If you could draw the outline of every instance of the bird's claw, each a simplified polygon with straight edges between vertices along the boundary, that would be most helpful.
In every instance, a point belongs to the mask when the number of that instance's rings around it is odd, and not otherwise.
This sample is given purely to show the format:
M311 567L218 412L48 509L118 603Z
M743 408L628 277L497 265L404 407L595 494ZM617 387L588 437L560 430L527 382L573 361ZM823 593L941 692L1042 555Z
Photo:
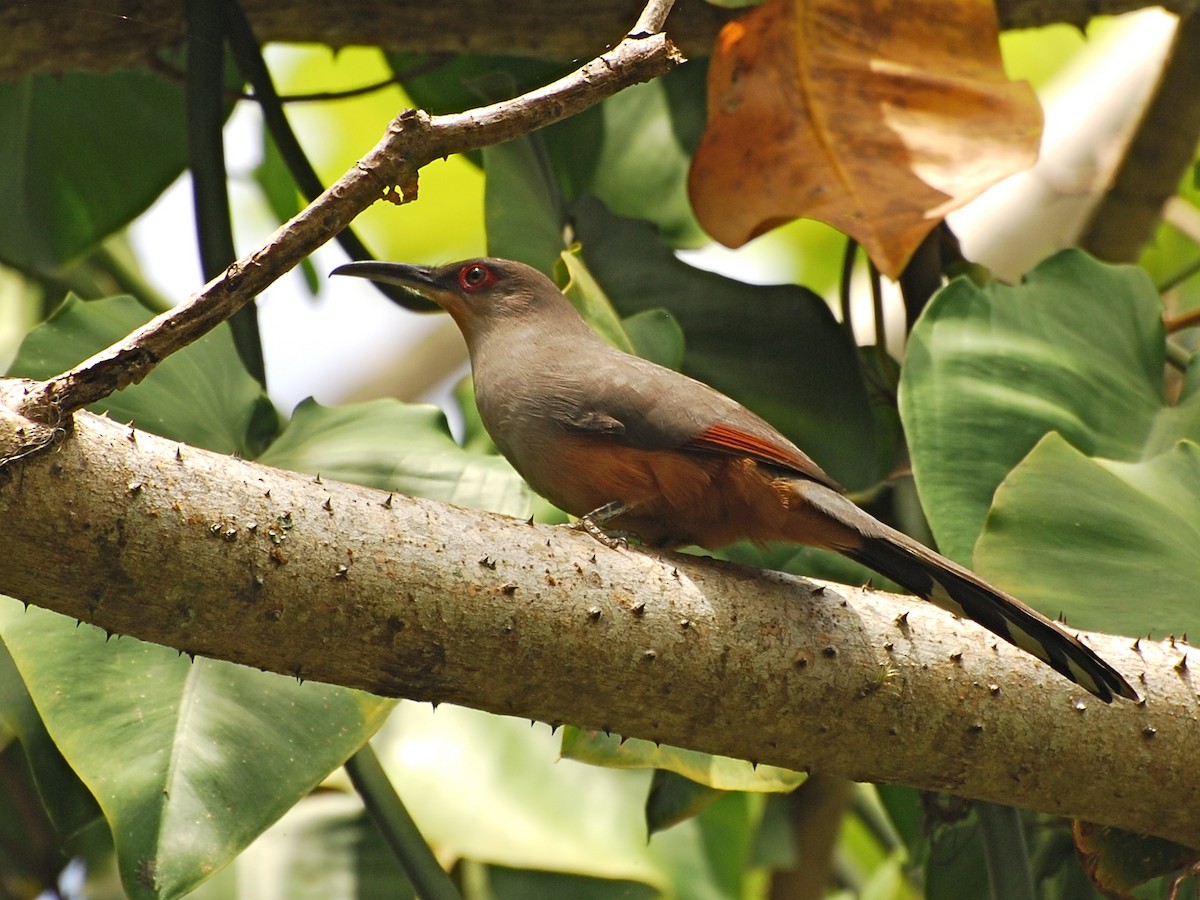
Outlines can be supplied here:
M628 541L624 536L608 534L589 513L581 518L572 526L583 531L605 546L611 549L623 549L628 547Z

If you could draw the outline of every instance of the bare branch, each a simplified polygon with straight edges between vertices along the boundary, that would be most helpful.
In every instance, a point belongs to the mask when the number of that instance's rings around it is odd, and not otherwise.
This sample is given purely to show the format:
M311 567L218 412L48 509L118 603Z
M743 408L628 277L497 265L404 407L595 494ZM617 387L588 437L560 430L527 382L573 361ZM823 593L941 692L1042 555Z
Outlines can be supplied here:
M898 782L1075 816L1200 846L1200 787L1190 760L1199 723L1188 647L1084 634L1084 639L1137 683L1147 702L1102 704L1040 663L981 629L914 598L812 582L691 557L606 549L579 532L478 513L272 469L177 444L80 412L69 441L5 469L13 476L0 485L0 556L15 563L0 568L0 591L110 630L200 654L386 695L459 703L504 714L574 724L763 762L873 782ZM0 444L16 437L17 423L0 421Z
M668 39L660 33L647 36L629 36L608 52L560 80L513 99L453 115L431 116L418 110L407 110L394 119L380 143L308 207L278 230L265 246L235 263L185 303L161 315L125 339L65 373L30 389L21 407L29 417L56 423L80 408L145 377L163 359L207 333L345 227L365 209L381 197L403 203L416 196L419 168L451 154L499 143L569 117L632 84L656 78L683 60Z
M565 15L560 0L532 0L520 3L497 3L492 0L456 0L444 3L412 0L247 0L243 4L261 42L321 43L333 46L378 45L390 50L429 53L505 54L559 61L592 57L603 49L604 36L615 35L638 15L641 0L575 0ZM0 4L0 32L7 38L0 46L0 80L14 79L33 72L100 71L145 65L153 54L183 45L186 29L182 6L175 0L139 0L136 15L129 15L129 3L118 0L94 0L85 4L30 2ZM1197 0L1166 0L1159 5L1145 0L997 0L996 9L1003 29L1066 23L1083 26L1095 16L1114 15L1156 4L1182 16L1197 8ZM689 57L707 56L721 26L740 11L720 8L703 0L679 0L667 34Z

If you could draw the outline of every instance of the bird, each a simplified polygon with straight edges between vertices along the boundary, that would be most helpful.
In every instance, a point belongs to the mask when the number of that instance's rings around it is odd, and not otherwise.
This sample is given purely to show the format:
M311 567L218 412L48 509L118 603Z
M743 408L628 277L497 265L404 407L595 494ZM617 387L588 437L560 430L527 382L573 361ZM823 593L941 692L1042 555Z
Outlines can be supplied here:
M712 551L742 540L802 544L835 551L881 574L920 597L980 625L1038 659L1107 703L1118 696L1137 701L1140 697L1120 673L1060 625L956 563L861 510L809 456L765 420L709 385L612 346L594 331L548 277L526 264L498 258L474 258L437 267L367 260L340 265L331 272L397 286L432 301L448 312L464 336L470 358L478 415L497 448L534 491L579 520L579 526L606 545L617 545L629 534L651 547L670 549L692 544Z

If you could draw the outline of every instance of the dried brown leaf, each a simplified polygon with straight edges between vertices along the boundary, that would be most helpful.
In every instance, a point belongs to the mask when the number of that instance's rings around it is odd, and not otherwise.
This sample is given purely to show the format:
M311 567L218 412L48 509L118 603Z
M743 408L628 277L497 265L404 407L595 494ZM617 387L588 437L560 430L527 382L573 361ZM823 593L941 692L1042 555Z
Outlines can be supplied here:
M1036 158L1042 118L1037 98L1028 84L1008 81L1001 65L994 5L988 0L771 0L723 28L709 68L709 125L694 159L688 186L699 220L716 240L735 247L782 223L803 216L821 219L857 239L884 273L896 277L921 239L948 213L1004 177L1030 166Z

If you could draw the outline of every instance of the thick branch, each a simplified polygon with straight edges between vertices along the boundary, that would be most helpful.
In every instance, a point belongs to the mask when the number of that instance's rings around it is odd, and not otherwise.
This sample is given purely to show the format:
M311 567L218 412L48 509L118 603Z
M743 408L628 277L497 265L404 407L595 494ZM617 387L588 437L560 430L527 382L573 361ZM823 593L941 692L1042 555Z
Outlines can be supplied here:
M552 722L566 722L728 755L867 781L900 782L1075 816L1200 845L1200 781L1189 764L1198 722L1191 668L1175 669L1186 648L1091 635L1087 641L1135 681L1148 702L1105 705L987 632L917 600L765 573L689 557L605 549L587 535L326 482L186 447L88 414L78 414L73 432L54 449L5 466L0 492L0 556L14 563L0 568L0 591L106 628L192 652L383 694L450 702ZM21 444L18 421L0 424L0 440Z
M574 0L567 13L559 0L499 4L491 0L459 0L436 4L425 0L244 0L245 8L261 41L314 42L333 46L370 45L422 53L501 53L562 61L593 56L600 51L607 36L619 34L638 16L641 0ZM175 0L141 0L133 17L122 0L95 0L86 4L0 3L0 32L7 38L0 46L0 81L15 79L30 73L127 68L146 64L149 55L183 45L186 28L182 5ZM996 0L997 11L1003 28L1021 28L1063 22L1084 26L1093 16L1117 14L1155 4L1183 15L1197 8L1197 0L1170 0L1158 5L1146 0ZM688 56L707 55L720 26L737 13L699 0L681 0L667 33Z
M207 333L349 224L362 211L385 195L400 202L416 197L418 170L433 160L509 140L575 114L630 85L657 77L682 60L673 46L661 33L629 38L565 78L511 100L448 116L435 116L409 109L394 119L380 143L322 195L274 234L266 245L233 265L196 295L70 371L28 390L21 408L32 417L55 424L74 411L145 377L161 360Z

